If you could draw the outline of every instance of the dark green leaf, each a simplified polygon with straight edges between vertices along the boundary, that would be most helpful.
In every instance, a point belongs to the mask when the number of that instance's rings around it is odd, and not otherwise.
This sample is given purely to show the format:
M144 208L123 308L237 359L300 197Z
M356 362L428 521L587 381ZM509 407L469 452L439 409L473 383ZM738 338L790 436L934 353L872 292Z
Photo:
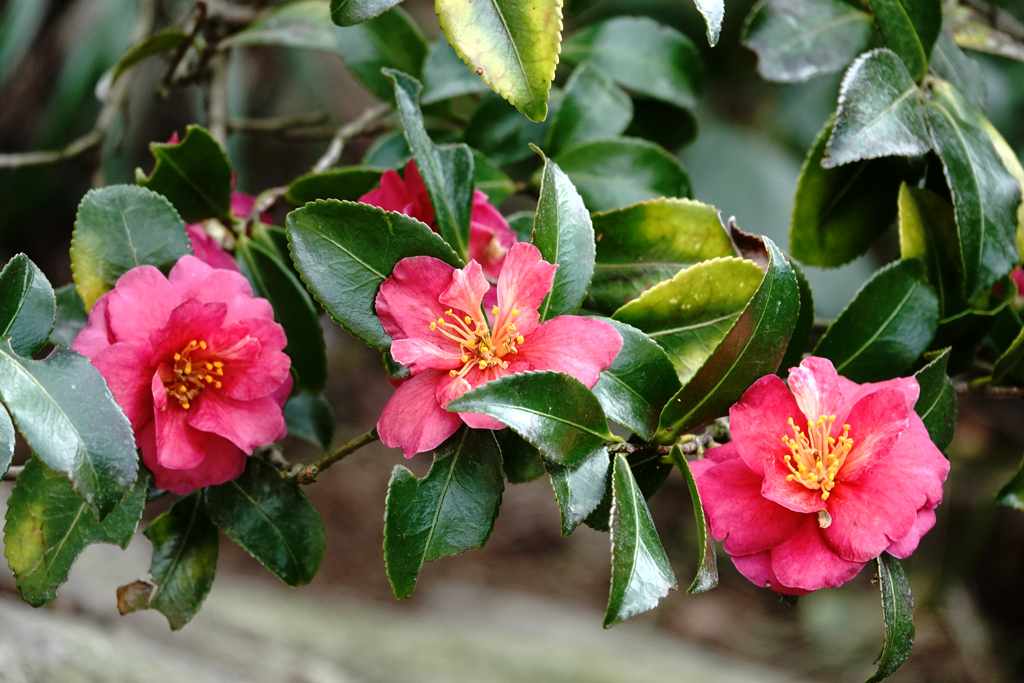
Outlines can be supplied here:
M699 262L715 258L735 255L735 250L721 221L719 213L715 207L691 200L658 198L621 209L598 213L592 216L596 238L596 263L587 307L610 314L658 283L673 277L682 270Z
M432 202L439 233L463 259L467 254L473 193L472 181L474 169L472 153L466 145L438 148L427 135L419 107L418 100L422 87L418 81L408 75L389 69L384 71L394 85L398 110L401 117L405 137L412 152Z
M545 261L559 266L555 273L552 288L539 309L541 321L564 315L575 315L586 296L594 272L595 252L594 231L589 212L571 181L557 165L541 153L544 163L540 192L532 237L532 242L540 251Z
M564 466L545 460L543 465L546 469L559 506L561 519L561 535L568 536L598 508L606 494L611 463L608 453L604 447L600 447L582 461L570 466Z
M376 96L386 101L393 101L394 91L391 81L381 72L382 68L394 69L417 78L421 75L428 48L422 35L414 22L401 8L397 7L359 25L343 28L336 28L338 49L346 63L359 80Z
M464 95L489 92L491 88L465 63L461 59L443 35L431 47L423 68L423 76L424 90L422 100L424 105Z
M140 475L134 489L102 522L98 522L65 475L51 470L35 457L30 459L21 473L8 501L4 531L5 555L16 578L15 582L23 600L37 608L56 599L58 587L66 581L72 565L85 547L94 543L111 543L126 549L134 534L142 515L149 478L147 473Z
M597 398L582 383L567 375L555 372L525 372L506 376L477 387L449 403L447 409L453 412L465 412L485 415L508 425L539 450L548 459L562 465L570 466L584 459L607 442L620 440L609 432L607 422Z
M332 21L340 26L351 26L368 20L378 16L399 3L402 0L331 0L330 9Z
M953 206L943 198L926 189L912 187L902 184L898 197L900 250L902 259L916 258L921 260L927 265L927 280L937 292L940 306L940 318L950 316L967 308L963 290L963 264Z
M319 200L289 213L286 223L292 257L305 283L334 320L359 339L376 348L387 349L391 342L375 313L374 302L380 286L402 258L420 255L433 256L455 266L461 265L457 256L429 227L403 214L386 212L370 205L332 200Z
M561 150L589 140L616 137L625 131L633 117L633 105L629 96L596 68L585 62L573 72L566 85L562 102L547 132L546 147L550 154L555 155Z
M45 345L53 329L56 310L56 302L53 288L38 267L24 254L17 254L0 272L0 337L9 337L13 351L24 357L31 357Z
M57 312L53 331L50 335L50 342L61 346L70 347L77 335L87 324L87 314L84 303L78 293L75 285L71 283L63 286L55 290L55 295Z
M501 452L504 472L510 483L515 484L527 483L535 480L545 473L545 466L540 452L511 429L504 429L496 433Z
M939 35L932 52L930 63L931 70L938 76L947 81L977 107L984 110L987 101L987 91L985 75L979 62L965 54L957 45L949 29L943 29Z
M516 193L516 184L502 171L480 152L474 148L473 152L474 162L474 184L476 189L488 195L488 200L493 206L498 207L510 196Z
M704 17L707 29L707 36L710 47L714 47L718 42L724 17L724 0L695 0L695 5Z
M909 656L915 638L915 628L913 622L913 613L914 603L908 580L898 561L884 552L877 560L878 571L877 579L881 595L885 628L885 643L877 661L878 669L875 675L868 679L867 683L878 683L893 674Z
M612 574L609 600L603 626L609 628L632 616L651 609L677 585L674 574L656 531L645 501L634 479L626 457L619 453L615 459L612 478L613 503L611 513Z
M715 418L725 415L752 383L761 377L776 372L788 346L797 322L800 308L797 279L791 266L772 241L763 236L764 250L759 258L767 258L767 267L763 280L741 315L715 350L663 410L657 440L663 443L673 443L677 436Z
M437 449L430 471L424 479L418 479L406 468L396 465L389 483L386 503L384 553L387 573L397 599L412 596L421 566L427 562L484 546L490 535L497 517L504 487L501 454L494 432L463 427Z
M942 0L869 0L869 5L875 17L875 24L883 38L885 45L896 53L902 60L915 80L920 81L928 71L929 58L942 26Z
M307 393L300 393L288 399L284 409L284 414L289 434L301 438L324 451L328 450L333 438L336 419L329 402L322 395Z
M587 142L562 151L555 160L573 182L590 211L603 211L627 206L650 199L662 197L688 197L692 194L689 176L676 158L657 145L644 140L628 138Z
M687 484L693 506L698 533L698 544L699 552L697 565L698 569L697 574L686 592L689 595L706 592L717 586L719 580L714 542L710 529L709 522L705 516L700 495L690 468L678 445L674 445L670 453L670 458L683 476Z
M802 269L797 262L791 260L790 264L797 279L800 302L800 310L794 331L788 347L779 367L779 374L788 373L789 368L797 366L801 361L809 343L812 334L814 323L814 304L812 291L809 283Z
M999 491L996 496L996 504L1024 511L1024 459L1016 473Z
M926 281L927 272L924 263L917 259L900 260L879 270L862 287L821 338L812 355L830 359L839 373L856 382L876 382L905 374L933 340L939 318L938 298Z
M665 482L672 470L672 466L661 461L661 457L657 452L639 451L627 456L632 474L645 500L649 500ZM607 478L608 482L604 495L600 503L584 521L589 526L597 531L606 532L610 531L612 501L611 468L609 467Z
M952 353L949 362L948 374L955 375L967 370L973 363L976 349L1002 314L1017 297L1017 288L1012 278L1008 275L999 280L999 292L991 290L972 302L968 308L940 319L934 339L930 348L937 350L951 345Z
M265 45L339 53L339 48L336 27L332 24L327 4L316 0L302 0L285 4L272 10L246 28L219 42L220 49L258 45Z
M386 373L390 379L395 380L404 379L411 376L410 370L394 359L389 350L382 353L382 358Z
M86 357L60 347L43 361L27 360L13 353L9 340L0 340L0 396L29 446L47 466L70 477L78 494L86 501L100 522L132 491L137 477L138 463L131 426L111 394L103 378Z
M856 161L889 156L916 156L926 154L932 147L918 89L913 78L898 56L890 50L882 48L865 53L852 64L843 78L832 136L827 143L825 157L820 164L826 169Z
M318 199L331 199L355 201L372 190L379 184L384 170L370 167L355 166L335 169L320 173L312 173L301 176L290 184L285 196L290 203L300 206Z
M950 356L951 350L947 348L933 356L930 352L925 358L931 358L929 363L914 374L920 386L920 396L915 407L936 447L943 451L950 445L956 429L958 412L958 404L956 391L947 373L947 366Z
M683 109L671 104L648 98L635 98L633 102L634 114L632 120L625 132L626 136L646 139L674 152L693 141L697 137L699 125L696 116L691 110Z
M389 169L397 169L405 166L412 155L402 131L393 131L380 136L371 146L361 162L367 166Z
M143 265L154 265L166 273L181 256L192 252L183 221L167 199L151 191L129 185L116 185L88 192L79 204L70 251L72 269L79 294L88 311L100 296L113 288L118 278L130 269Z
M15 445L15 436L14 427L10 417L1 404L0 407L0 479L7 471L12 461Z
M532 234L535 217L535 213L531 211L521 211L506 217L512 230L518 235L519 241L529 242L532 238Z
M295 586L309 583L315 576L324 557L326 542L323 524L318 514L297 485L283 480L277 469L257 458L249 457L244 474L235 480L205 489L205 504L209 516L222 531L288 585Z
M562 46L562 58L570 64L576 65L587 61L600 71L626 89L686 108L693 108L703 87L704 69L698 50L687 37L675 29L645 17L617 17L574 32Z
M122 74L138 64L152 57L178 48L189 41L189 34L179 28L173 27L158 32L146 38L129 49L120 59L112 70L111 83L116 83Z
M232 183L232 167L225 152L209 133L199 126L190 125L183 140L178 144L150 143L150 149L156 159L156 166L147 178L141 169L136 169L136 180L139 185L165 196L177 210L183 220L190 223L216 217L228 226L235 221L230 209Z
M932 97L925 107L935 149L942 161L953 199L963 258L966 298L971 301L989 289L993 283L1012 269L1021 260L1015 238L1017 227L1017 211L1021 198L1021 185L1006 169L990 138L982 126L985 116L945 81L937 81L932 84Z
M848 64L867 47L872 36L872 16L841 0L761 0L751 11L746 20L742 36L744 44L759 56L758 71L764 79L780 82L800 82L813 77L838 71Z
M542 146L547 131L550 127L548 123L533 123L497 95L492 94L484 98L474 111L467 125L462 138L464 142L482 153L496 166L506 166L530 158L532 154L530 145Z

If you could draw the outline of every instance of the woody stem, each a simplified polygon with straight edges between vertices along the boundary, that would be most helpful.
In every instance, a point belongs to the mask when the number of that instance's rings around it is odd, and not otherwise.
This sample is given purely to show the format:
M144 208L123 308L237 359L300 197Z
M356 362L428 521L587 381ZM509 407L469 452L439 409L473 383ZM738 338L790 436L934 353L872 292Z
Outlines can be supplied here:
M344 444L310 465L300 465L288 473L283 473L284 478L289 479L300 485L307 485L314 482L319 473L363 447L378 440L379 436L375 428L362 435Z

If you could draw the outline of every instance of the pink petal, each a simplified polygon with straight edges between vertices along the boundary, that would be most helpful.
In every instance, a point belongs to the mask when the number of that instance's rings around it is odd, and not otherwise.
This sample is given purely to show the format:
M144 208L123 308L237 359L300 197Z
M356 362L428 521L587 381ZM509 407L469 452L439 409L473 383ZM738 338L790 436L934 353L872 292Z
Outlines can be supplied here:
M906 395L909 406L913 408L919 397L920 389L917 381L914 377L896 378L876 383L857 384L841 376L839 380L844 396L845 404L843 410L847 413L861 398L884 388L898 389ZM845 420L837 420L841 423ZM842 417L840 413L836 415Z
M187 233L191 244L192 250L197 258L214 268L220 268L235 271L239 270L237 263L212 236L207 233L200 223L187 225Z
M837 480L854 481L887 455L907 427L913 409L908 403L906 394L900 388L889 386L863 397L853 406L845 420L851 427L849 434L854 444L837 476ZM839 424L837 420L831 431L836 432Z
M832 363L828 359L812 356L802 361L798 368L792 369L788 377L789 386L806 420L796 422L802 426L802 422L815 421L821 416L838 415L844 404L844 393L841 388L838 375Z
M247 219L251 214L256 201L256 197L247 193L237 192L233 192L231 196L231 213L235 216L242 219ZM273 218L268 212L264 212L259 215L259 221L264 224L273 225Z
M156 327L147 340L153 346L153 358L162 360L170 358L178 349L193 340L202 340L222 327L227 307L222 303L202 303L196 299L189 299L174 309L167 320L166 326Z
M398 339L393 341L391 348L391 353L395 359L415 374L431 369L444 370L458 369L463 366L462 353L454 344L446 344L444 349L431 341L420 339Z
M202 283L215 269L200 259L194 256L186 255L179 259L168 275L169 281L179 292L182 299L196 298Z
M806 421L793 395L782 380L777 375L768 375L756 381L730 410L730 429L740 455L753 472L764 473L766 458L783 458L790 450L782 441L783 436L793 437L793 432L788 422L791 418L797 426L802 426Z
M805 513L814 513L827 508L826 503L821 497L821 491L817 489L809 489L795 481L788 481L787 478L791 473L783 460L778 457L773 457L764 462L764 477L761 492L764 497L796 512Z
M164 328L172 312L184 299L158 269L152 266L140 266L125 273L118 281L115 289L108 293L107 318L116 341L148 342L151 331Z
M438 300L452 282L452 278L456 269L440 260L430 257L418 256L403 259L397 264L391 276L382 285L377 295L375 307L385 331L394 339L417 338L431 342L445 349L460 349L459 345L436 330L432 331L429 325L444 317L445 307Z
M219 269L210 269L205 272L190 262L182 265L187 257L183 257L171 272L170 277L171 281L186 298L196 298L205 303L221 302L227 305L226 322L230 322L254 318L273 320L274 316L272 306L266 299L254 297L250 284L240 273Z
M157 453L157 461L164 467L170 469L190 469L195 467L205 458L207 443L207 434L188 425L189 412L183 408L177 399L168 400L165 388L159 376L155 374L152 384L153 399L156 405L155 418Z
M408 194L405 183L397 172L393 170L386 170L382 177L378 188L360 197L359 202L379 207L387 211L400 212L409 204Z
M891 543L886 549L889 554L900 559L904 559L910 556L917 548L921 539L935 525L936 519L934 508L927 507L918 511L915 522L909 533L904 537Z
M502 371L498 368L484 371L474 368L463 378L446 376L442 377L437 386L436 399L442 408L447 408L448 403L472 388L496 378ZM482 415L470 413L458 413L459 417L468 425L475 429L483 429L498 430L503 429L506 425L492 418Z
M494 328L499 331L511 322L515 324L519 333L525 335L532 331L539 320L538 310L546 295L550 292L557 266L544 261L539 250L531 244L519 242L513 245L506 256L498 281L498 300L499 312ZM513 310L518 310L518 315L512 316Z
M279 406L283 408L290 396L294 386L294 382L292 376L289 374L285 380L270 396Z
M283 437L287 431L281 407L275 400L268 396L245 401L233 399L213 389L207 391L195 401L196 405L188 411L188 423L192 428L224 437L248 454L256 447L265 445Z
M481 267L477 262L471 261L466 267L460 270L455 270L452 274L451 283L439 298L440 303L467 314L475 320L485 323L481 310L482 299L490 287L485 278Z
M285 340L282 328L274 322L261 319L249 319L241 322L228 324L206 337L207 349L193 355L197 362L224 362L223 373L215 378L223 383L220 391L231 398L249 400L267 395L279 388L290 376L291 359L279 350Z
M109 297L109 293L100 297L95 303L89 314L87 325L77 335L70 348L88 358L92 358L100 351L108 347L116 342L108 323L107 308Z
M448 374L435 370L428 370L412 378L397 388L385 407L378 421L378 432L383 443L391 448L401 448L405 457L410 458L417 453L432 450L441 444L458 429L463 422L457 414L448 412L441 407L436 398L437 384Z
M770 550L741 556L732 556L733 564L742 575L756 585L767 588L784 595L806 595L812 591L784 586L777 578L772 567Z
M98 353L92 358L92 362L102 375L115 399L131 422L133 430L137 431L153 419L153 393L152 386L154 371L151 361L152 349L148 343L132 342L124 342L109 346Z
M407 164L405 171L405 182L407 190L407 196L409 204L403 212L434 228L435 215L428 191L422 178L415 161L411 159Z
M601 320L565 315L546 321L538 326L528 335L515 356L506 356L507 360L512 358L519 363L526 363L530 370L541 371L549 370L565 373L575 378L588 387L593 387L600 377L600 373L611 366L622 347L622 338L612 325Z
M154 486L179 495L186 495L200 488L224 483L240 476L244 470L247 458L236 446L227 440L212 434L208 435L206 443L205 457L196 467L184 470L169 469L161 465L157 457L155 430L155 425L151 422L137 437L146 466L152 472Z
M474 196L474 200L470 231L469 257L480 263L486 276L492 279L498 278L507 253L517 240L517 236L501 213L488 202L487 195L477 190Z
M772 567L780 583L786 587L811 591L823 588L839 586L856 576L866 563L846 561L833 553L823 539L817 519L814 515L807 515L801 526L791 538L771 550Z

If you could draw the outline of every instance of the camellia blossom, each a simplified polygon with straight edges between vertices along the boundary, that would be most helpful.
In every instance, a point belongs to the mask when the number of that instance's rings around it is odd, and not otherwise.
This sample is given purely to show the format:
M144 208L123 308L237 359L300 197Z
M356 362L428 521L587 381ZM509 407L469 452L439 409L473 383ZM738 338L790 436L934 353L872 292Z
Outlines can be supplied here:
M393 339L391 354L411 371L412 377L397 388L378 421L378 432L384 444L402 449L406 457L437 447L464 423L478 429L501 429L505 425L487 416L445 411L448 403L470 389L503 376L520 372L551 370L569 374L590 388L598 381L601 371L610 367L624 343L618 332L607 322L567 314L540 323L538 309L551 288L557 266L544 261L535 245L517 242L508 252L497 283L497 304L490 309L490 317L483 316L481 305L489 286L480 264L473 260L461 271L435 258L421 256L402 259L378 292L376 309L385 330Z
M784 594L799 595L824 587L835 587L854 577L867 562L885 552L902 559L910 555L936 520L934 509L942 501L942 484L949 471L949 463L933 443L920 417L913 410L921 390L915 378L899 378L879 383L858 384L838 375L830 361L812 356L790 371L789 387L776 375L765 376L753 384L730 410L731 443L708 450L707 457L691 465L714 537L722 542L738 570L752 582Z
M488 202L488 195L478 190L474 194L470 229L469 258L480 264L485 275L493 280L497 279L507 252L517 240L516 235L500 212ZM389 170L384 173L378 188L360 198L360 202L380 207L387 211L399 212L415 218L426 224L436 231L435 214L425 185L414 160L410 160L406 167L404 180L396 171Z
M244 471L247 456L255 448L286 436L283 406L291 390L290 359L282 352L287 342L282 326L274 322L270 302L253 296L249 283L239 273L213 268L190 255L181 258L166 277L153 266L142 266L124 273L113 289L98 300L89 314L88 322L71 347L89 358L105 379L116 400L130 420L146 466L153 472L155 486L181 494L234 479Z

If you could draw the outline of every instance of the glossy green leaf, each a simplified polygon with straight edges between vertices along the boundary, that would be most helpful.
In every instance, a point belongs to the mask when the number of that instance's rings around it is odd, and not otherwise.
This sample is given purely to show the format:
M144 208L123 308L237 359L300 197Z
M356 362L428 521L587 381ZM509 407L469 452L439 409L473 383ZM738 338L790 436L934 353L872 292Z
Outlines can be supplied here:
M50 335L50 342L69 348L80 331L86 326L88 314L85 309L84 303L78 293L75 285L71 283L63 286L55 290L56 310L56 318L53 330Z
M1020 331L1003 353L997 359L992 370L992 380L996 382L1002 381L1008 374L1012 377L1019 374L1018 369L1024 357L1024 328Z
M902 568L896 559L886 553L882 553L877 560L877 581L881 595L885 633L885 643L877 661L878 669L875 675L868 679L867 683L877 683L892 675L908 659L915 637L915 628L913 622L913 613L914 603L908 580Z
M937 350L951 345L952 352L949 362L949 375L955 375L967 370L974 362L976 348L984 339L1003 312L1007 311L1017 296L1017 286L1008 274L998 281L998 291L990 290L972 302L967 308L941 318L931 348Z
M540 450L546 458L562 465L570 466L584 459L606 443L620 440L609 432L606 418L596 397L582 383L567 375L555 372L526 372L506 376L477 387L449 403L447 409L452 412L465 412L486 415L507 425Z
M791 266L772 241L763 236L763 251L757 257L767 262L766 271L759 287L725 337L710 356L662 411L657 439L658 443L672 443L677 436L713 419L727 414L728 410L757 379L777 371L794 331L800 308L797 279Z
M1023 459L1021 465L1013 477L1000 489L996 495L996 504L1024 511L1024 461Z
M626 456L634 479L645 501L650 499L666 481L672 470L672 465L662 462L662 456L655 452L645 451L638 451ZM609 464L607 475L607 484L604 496L599 504L584 521L590 527L601 532L609 532L611 525L612 491L611 475L613 475Z
M935 334L939 318L939 299L926 281L927 271L923 262L917 259L900 260L878 271L865 283L824 334L812 354L830 359L839 373L856 382L874 382L904 375L930 344Z
M141 519L149 478L148 474L142 474L128 496L101 522L97 520L64 474L50 470L36 457L30 459L21 473L8 501L4 531L5 556L15 576L15 583L23 600L37 608L56 599L58 587L66 581L72 565L85 547L94 543L111 543L126 549Z
M813 77L838 71L847 65L868 46L872 36L872 16L841 0L761 0L752 9L746 20L742 34L743 43L758 55L758 73L767 80L781 82L800 82Z
M1024 188L1024 168L1017 154L991 122L985 116L980 116L977 122L981 128L988 136L995 150L1008 173ZM1019 252L1024 253L1024 200L1017 207L1017 225L1016 240Z
M156 159L156 165L148 178L140 169L136 169L136 180L139 185L158 193L167 198L186 222L191 223L215 217L228 226L234 222L230 207L232 184L232 167L225 152L207 131L197 125L189 125L184 139L177 143L150 143L150 149Z
M542 146L546 132L550 126L549 122L539 123L532 122L497 95L491 93L477 106L467 124L462 138L464 142L482 153L496 166L506 166L532 157L531 145Z
M332 20L339 26L352 26L376 17L398 4L402 0L331 0L330 11Z
M481 79L533 121L543 121L547 115L548 96L558 62L562 20L562 0L536 0L530 3L523 3L516 0L493 0L489 2L467 3L461 0L436 0L435 8L448 40L459 56L479 75Z
M597 213L592 216L596 238L596 265L586 307L610 314L658 283L673 277L682 270L699 262L715 258L735 255L735 250L723 225L716 207L687 199L658 198L620 209Z
M10 417L1 404L0 406L0 477L6 474L11 464L14 452L15 444L15 436L14 427Z
M325 554L326 542L323 524L318 514L297 485L283 480L277 469L257 458L250 457L243 474L235 480L205 489L205 503L208 514L217 527L288 585L295 586L309 583L317 573Z
M447 38L442 35L431 47L423 67L423 78L424 90L421 102L425 105L465 95L489 92L490 88L458 55L448 42Z
M603 372L598 382L592 389L608 418L627 427L646 440L651 440L656 432L662 409L681 387L672 364L664 350L648 336L636 328L616 320L609 320L623 338L623 347L611 367Z
M947 82L937 80L932 85L932 97L925 106L935 150L943 163L947 182L951 190L963 257L966 298L970 301L989 289L994 282L1009 272L1021 260L1016 242L1017 212L1021 197L1021 186L1006 169L988 134L980 125L985 116Z
M903 259L917 258L927 265L927 279L938 295L940 319L954 314L968 307L963 291L963 264L953 207L948 201L927 189L911 187L903 183L898 197L900 253Z
M176 50L189 41L189 34L178 27L171 27L155 33L130 48L115 65L112 72L111 83L116 83L120 76L138 64L152 57L172 50Z
M869 0L869 4L875 19L875 24L886 46L898 55L904 63L915 80L920 81L928 71L929 58L942 27L942 0Z
M527 483L535 480L545 473L545 465L539 450L510 429L504 429L495 433L500 447L504 472L509 482L513 484Z
M514 181L480 152L474 148L473 152L474 162L474 185L476 189L487 194L489 203L496 207L500 207L503 202L510 196L516 193L517 187Z
M949 29L945 27L940 33L933 49L929 64L932 72L949 83L960 92L979 109L984 109L987 102L987 89L984 71L978 61L966 55L957 45Z
M710 46L714 47L718 42L724 17L724 0L694 0L697 8L704 18L707 29L707 38Z
M13 351L24 357L31 357L45 345L53 329L56 311L56 303L53 288L38 267L24 254L19 254L8 262L0 273L0 337L9 337Z
M166 273L182 255L191 253L191 246L182 220L167 199L149 190L129 185L116 185L88 192L79 204L70 251L72 269L79 294L88 311L100 296L113 288L118 278L130 269L143 265L154 265Z
M791 340L779 367L779 374L788 373L789 368L797 366L801 361L809 343L813 330L815 315L813 295L810 285L802 269L797 262L791 260L790 264L797 279L798 289L800 300L800 310Z
M700 495L690 468L678 445L674 445L669 456L671 460L683 476L687 484L693 506L698 535L698 553L697 573L686 593L690 595L706 592L717 586L719 580L714 542L710 528L710 524L705 515Z
M660 197L690 197L692 190L688 174L676 158L657 145L644 140L629 138L589 141L562 151L555 160L573 183L591 211L605 211Z
M685 145L694 141L698 134L699 125L697 117L691 110L679 108L675 105L652 99L638 97L633 99L633 118L625 132L625 136L645 139L655 143L672 152L676 152Z
M633 117L633 105L629 96L610 79L589 63L585 62L573 72L566 85L562 102L547 132L546 149L553 156L563 149L591 140L617 137L625 131Z
M1024 47L1020 39L1022 27L1019 9L1014 9L1014 15L998 6L1003 5L1009 10L1013 4L995 3L988 5L977 5L964 3L954 6L955 25L954 32L956 43L962 48L1024 62Z
M327 4L319 0L301 0L287 3L273 9L244 29L220 41L219 49L263 45L332 52L338 53L339 49L336 28L331 22L330 9Z
M926 154L932 147L921 102L921 95L913 78L898 56L890 50L882 48L870 51L858 58L847 71L841 86L834 127L821 164L824 168L832 168L855 161L890 156L916 156Z
M369 91L385 101L393 101L394 91L392 83L382 72L382 68L394 69L417 78L421 75L428 50L428 46L414 21L400 8L396 7L359 25L343 28L335 28L339 52L350 69Z
M735 257L725 257L702 262L678 273L673 278L655 286L618 310L612 318L636 328L658 343L666 352L682 382L687 382L715 350L744 311L763 281L764 271L753 262Z
M417 479L406 467L396 466L389 483L386 503L384 553L388 577L397 599L409 598L412 594L423 563L484 546L490 535L497 517L504 487L501 454L494 432L463 427L437 449L430 471L423 479Z
M416 161L434 208L436 221L440 235L463 258L467 255L473 192L472 180L474 169L472 153L466 145L438 148L427 135L418 102L422 87L419 82L406 74L390 70L384 71L394 85L397 106L402 122L405 137Z
M457 256L429 227L403 214L386 212L370 205L332 200L319 200L290 213L286 220L289 243L292 257L306 285L334 320L359 339L376 348L387 349L391 342L375 313L374 302L380 286L402 258L421 255L438 258L454 266L462 265Z
M34 453L51 469L69 476L77 492L101 522L131 491L137 478L138 462L131 426L111 394L103 378L86 357L60 347L43 361L24 359L13 352L8 339L0 343L0 397Z
M675 29L645 17L616 17L574 32L563 44L562 57L568 64L577 65L586 61L627 90L667 102L683 108L694 108L703 87L704 68L698 50L687 37Z
M289 434L305 440L323 451L327 451L330 447L334 434L336 419L332 408L327 400L321 395L303 392L292 396L285 405L284 414Z
M595 255L594 231L590 215L579 193L564 172L556 164L541 153L544 165L532 237L532 242L539 250L545 261L559 266L555 273L552 288L539 308L540 320L544 321L558 316L575 314L586 297L594 271Z
M618 454L615 459L612 478L613 501L611 515L612 577L608 605L603 624L605 628L609 628L632 616L651 609L677 585L675 577L648 510L625 456Z
M519 241L529 242L532 238L533 227L535 219L535 212L529 211L521 211L506 217L511 229L517 234Z
M930 352L926 357L931 359L929 363L916 372L914 376L920 387L920 395L914 409L922 420L932 440L939 449L943 451L950 445L956 429L958 412L958 404L956 391L947 373L947 365L950 357L951 349L947 348L933 356Z
M355 201L378 186L384 169L361 166L353 166L344 168L333 169L322 173L312 173L301 176L289 185L285 197L290 203L300 206L318 199L331 199Z
M548 473L560 510L562 536L568 536L600 506L608 491L608 479L611 466L611 461L608 453L604 447L600 447L581 461L570 466L564 466L545 460L544 465Z

